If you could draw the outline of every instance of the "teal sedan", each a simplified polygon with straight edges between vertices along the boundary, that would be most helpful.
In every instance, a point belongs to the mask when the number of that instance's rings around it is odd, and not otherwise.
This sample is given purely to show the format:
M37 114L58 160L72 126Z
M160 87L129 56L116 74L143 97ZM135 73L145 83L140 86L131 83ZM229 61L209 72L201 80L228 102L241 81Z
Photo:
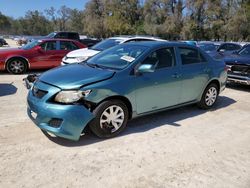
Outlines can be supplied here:
M50 70L42 74L34 83L28 94L27 101L28 106L27 111L29 116L40 129L51 133L57 136L73 140L78 140L85 129L88 126L93 133L101 138L109 138L118 135L126 126L129 120L136 117L195 103L201 108L208 109L214 105L220 92L224 90L226 82L227 76L225 65L223 62L215 60L196 47L181 43L159 42L138 42L119 45L104 51L89 59L88 61L77 64L68 65Z

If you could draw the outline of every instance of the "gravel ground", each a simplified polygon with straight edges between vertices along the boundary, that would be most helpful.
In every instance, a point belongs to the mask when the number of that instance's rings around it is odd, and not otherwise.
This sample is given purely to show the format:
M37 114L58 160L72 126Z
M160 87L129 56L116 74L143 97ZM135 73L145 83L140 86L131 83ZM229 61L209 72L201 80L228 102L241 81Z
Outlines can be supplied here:
M177 187L250 188L250 125L249 121L250 101L250 87L233 86L222 93L215 108L210 111L199 110L196 106L190 106L164 112L132 120L123 134L113 139L103 140L96 138L90 134L82 136L78 143L46 135L39 130L28 118L26 114L26 96L27 92L21 81L24 75L10 75L0 72L0 183L0 187L120 187Z
M10 75L6 73L0 72L0 187L63 187L142 187L167 187L244 188L250 188L250 100L250 87L232 85L221 94L214 109L207 111L200 110L194 106L190 106L155 114L132 120L125 131L118 137L106 140L99 139L90 134L85 135L77 142L68 141L63 139L49 136L40 131L28 118L26 114L26 99L27 91L23 85L22 80L25 75Z

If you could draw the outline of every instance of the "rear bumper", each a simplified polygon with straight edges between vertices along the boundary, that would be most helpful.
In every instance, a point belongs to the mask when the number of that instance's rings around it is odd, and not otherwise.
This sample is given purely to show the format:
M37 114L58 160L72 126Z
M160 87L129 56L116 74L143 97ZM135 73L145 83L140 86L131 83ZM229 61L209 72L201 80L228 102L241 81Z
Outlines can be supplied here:
M82 105L67 105L50 103L43 99L44 98L40 99L34 96L30 89L27 99L27 113L31 120L41 129L51 133L57 136L72 140L78 140L83 130L86 126L94 117L92 113ZM60 120L58 125L54 126L51 122L54 120Z
M242 76L238 75L228 74L228 78L227 81L237 83L246 85L250 85L250 77L248 76Z

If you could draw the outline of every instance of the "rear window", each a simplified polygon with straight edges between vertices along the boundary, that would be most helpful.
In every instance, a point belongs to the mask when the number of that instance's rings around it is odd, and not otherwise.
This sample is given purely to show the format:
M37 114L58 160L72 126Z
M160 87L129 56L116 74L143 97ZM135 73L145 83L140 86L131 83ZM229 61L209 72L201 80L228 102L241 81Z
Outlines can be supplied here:
M69 39L73 39L78 40L79 38L79 37L78 33L68 33L68 37Z
M203 56L197 49L193 49L184 47L179 47L179 50L182 62L183 65L194 64L206 62L206 60Z
M102 41L91 47L91 49L95 50L102 51L106 49L110 48L119 44L123 41L122 40L116 39L107 39L103 41Z

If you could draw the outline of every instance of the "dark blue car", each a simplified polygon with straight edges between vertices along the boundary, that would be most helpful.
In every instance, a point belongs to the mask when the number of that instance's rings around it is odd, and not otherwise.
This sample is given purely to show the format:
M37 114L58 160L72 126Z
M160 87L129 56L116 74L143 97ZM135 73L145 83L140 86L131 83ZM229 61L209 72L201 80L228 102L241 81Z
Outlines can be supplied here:
M247 85L250 85L250 44L246 44L242 49L237 52L236 52L231 55L224 57L224 60L228 68L228 81Z

